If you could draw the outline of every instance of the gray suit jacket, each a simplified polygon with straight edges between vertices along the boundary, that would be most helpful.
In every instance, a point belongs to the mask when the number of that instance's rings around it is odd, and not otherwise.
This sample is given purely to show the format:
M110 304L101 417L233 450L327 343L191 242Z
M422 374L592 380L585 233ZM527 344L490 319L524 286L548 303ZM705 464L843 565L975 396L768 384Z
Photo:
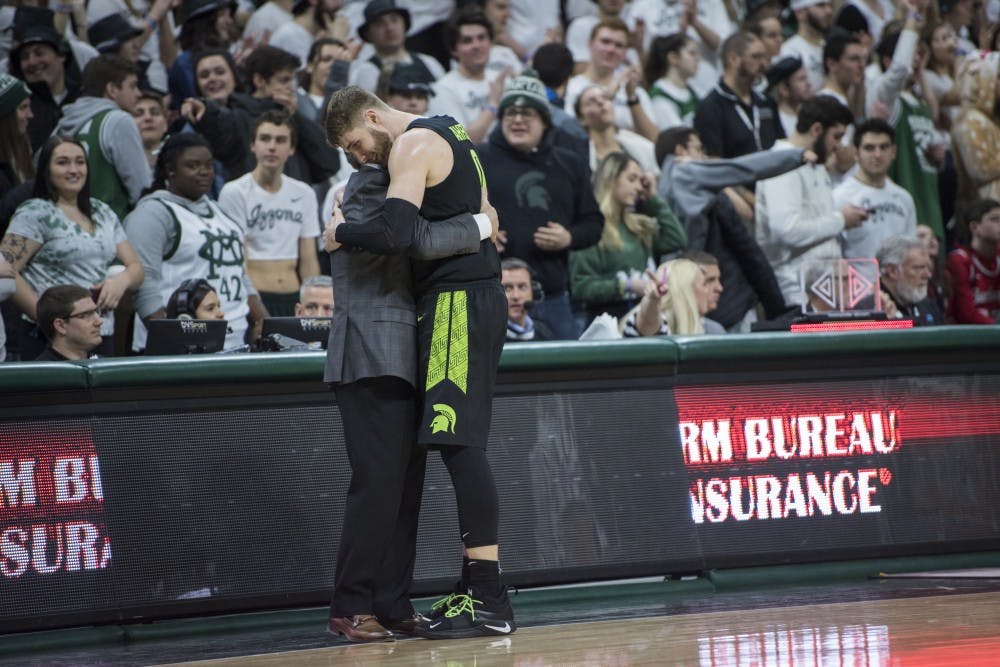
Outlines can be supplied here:
M324 376L326 383L347 383L366 378L396 375L416 387L417 357L416 310L412 292L410 257L421 259L438 259L455 255L478 252L480 245L479 228L471 214L464 214L451 218L432 222L420 218L413 243L407 250L409 256L382 254L356 248L343 247L330 255L335 299ZM367 165L351 176L345 191L342 209L347 223L372 228L370 250L382 253L392 252L391 248L381 246L378 240L387 237L373 226L384 204L388 185L388 173Z

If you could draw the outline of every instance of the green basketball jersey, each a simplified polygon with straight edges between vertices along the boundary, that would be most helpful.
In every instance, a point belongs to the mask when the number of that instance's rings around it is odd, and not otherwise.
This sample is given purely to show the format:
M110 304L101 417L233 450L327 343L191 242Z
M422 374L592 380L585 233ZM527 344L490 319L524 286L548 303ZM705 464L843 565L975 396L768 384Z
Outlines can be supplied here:
M129 196L115 168L107 159L101 150L100 137L101 128L106 117L111 110L106 110L96 114L82 125L75 138L82 143L87 154L87 158L91 196L107 204L121 220L129 211Z
M897 156L889 171L890 177L912 195L915 205L918 224L928 224L939 238L944 238L944 232L939 195L937 170L926 157L925 150L934 142L935 132L934 121L925 103L905 91L900 97L901 112L895 128L896 134Z

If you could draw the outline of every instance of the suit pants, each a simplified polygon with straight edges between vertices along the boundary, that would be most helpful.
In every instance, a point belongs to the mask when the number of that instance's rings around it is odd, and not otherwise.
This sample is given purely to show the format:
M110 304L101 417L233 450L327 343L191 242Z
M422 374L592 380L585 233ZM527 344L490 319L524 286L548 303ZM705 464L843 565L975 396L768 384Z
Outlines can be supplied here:
M416 400L413 387L399 377L383 376L334 386L344 426L346 448L352 474L345 504L343 528L341 532L331 609L331 616L348 616L373 613L383 620L408 618L414 613L409 597L416 549L416 539L426 463L426 451L416 445Z

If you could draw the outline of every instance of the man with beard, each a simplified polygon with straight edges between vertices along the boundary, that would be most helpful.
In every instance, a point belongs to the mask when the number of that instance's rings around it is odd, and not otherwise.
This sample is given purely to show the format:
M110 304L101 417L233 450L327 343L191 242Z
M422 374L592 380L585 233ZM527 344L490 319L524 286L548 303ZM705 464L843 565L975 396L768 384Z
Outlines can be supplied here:
M912 318L916 326L945 324L944 316L928 297L928 283L932 275L932 264L928 253L922 241L914 236L897 235L887 238L878 249L876 256L881 274L881 286L883 293L883 300L887 295L894 305L899 317ZM888 304L883 304L884 309L889 310Z
M775 102L755 91L754 84L762 77L767 66L767 59L764 44L753 33L739 32L726 39L721 49L724 73L714 89L698 104L695 114L694 125L704 145L705 151L709 156L731 158L770 148L776 140L785 137Z
M795 132L789 140L775 142L774 150L793 147L812 150L817 155L817 161L776 177L758 182L756 188L756 238L772 266L786 302L790 304L803 304L807 301L799 277L800 268L821 259L835 259L842 256L838 238L842 231L859 226L867 217L867 210L849 203L838 211L834 205L830 175L823 165L830 152L836 148L853 119L848 108L826 95L806 101L800 109Z
M781 58L770 66L766 72L766 79L768 83L767 92L778 102L779 116L786 136L793 134L797 123L798 112L802 104L812 96L813 92L808 79L808 74L804 67L800 58L791 56Z
M486 454L495 379L504 337L508 306L500 280L500 262L494 243L485 238L476 252L432 261L412 261L418 360L417 385L423 403L417 414L417 443L440 452L455 490L464 558L462 579L456 591L436 604L430 618L417 624L413 632L422 637L437 639L511 634L516 628L506 589L501 582L498 558L499 500ZM354 85L332 94L326 117L327 140L353 156L359 163L384 165L390 175L386 200L376 221L390 238L393 252L405 252L413 243L418 217L433 222L481 209L486 193L485 175L479 157L463 126L448 116L425 118L392 109L372 94ZM386 249L349 225L340 225L334 233L337 243L383 253ZM355 610L332 608L329 630L342 633ZM394 317L412 317L404 310Z
M797 19L798 27L796 34L784 42L781 49L781 56L796 56L801 58L809 74L809 79L812 90L817 91L823 87L825 76L823 57L824 38L832 25L834 16L831 2L827 0L793 0L790 5Z
M345 504L328 631L346 636L352 642L386 641L398 635L412 635L417 622L425 618L415 614L409 598L416 547L416 536L426 464L426 450L416 444L417 378L417 349L410 258L434 259L478 251L481 240L490 238L498 222L487 204L482 215L462 214L451 220L418 221L415 237L406 254L378 254L361 250L331 252L332 280L325 276L310 278L302 284L325 277L328 285L317 301L327 299L332 315L324 379L334 389L341 414L352 477ZM344 191L343 202L324 232L325 248L335 250L338 222L350 226L354 234L372 233L367 248L391 238L380 231L379 219L389 183L386 171L370 163L353 173ZM392 244L382 243L377 249L388 252Z

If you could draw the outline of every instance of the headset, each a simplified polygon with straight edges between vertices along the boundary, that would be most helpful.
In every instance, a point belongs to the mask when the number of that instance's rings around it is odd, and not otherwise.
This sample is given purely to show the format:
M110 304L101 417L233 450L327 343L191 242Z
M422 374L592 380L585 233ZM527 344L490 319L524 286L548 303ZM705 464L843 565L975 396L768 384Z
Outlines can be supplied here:
M207 294L215 289L207 280L200 278L196 279L185 279L170 297L166 309L166 315L168 319L194 319L195 311Z

